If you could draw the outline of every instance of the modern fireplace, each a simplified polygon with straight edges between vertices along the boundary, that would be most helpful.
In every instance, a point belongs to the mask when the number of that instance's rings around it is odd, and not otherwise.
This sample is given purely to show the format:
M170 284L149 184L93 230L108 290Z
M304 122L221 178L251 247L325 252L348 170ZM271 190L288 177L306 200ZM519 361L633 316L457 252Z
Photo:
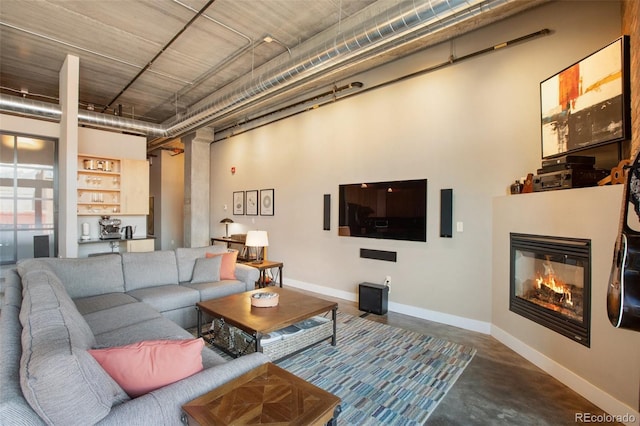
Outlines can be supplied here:
M542 325L588 347L590 346L590 315L591 283L590 260L591 240L581 239L510 233L510 310Z

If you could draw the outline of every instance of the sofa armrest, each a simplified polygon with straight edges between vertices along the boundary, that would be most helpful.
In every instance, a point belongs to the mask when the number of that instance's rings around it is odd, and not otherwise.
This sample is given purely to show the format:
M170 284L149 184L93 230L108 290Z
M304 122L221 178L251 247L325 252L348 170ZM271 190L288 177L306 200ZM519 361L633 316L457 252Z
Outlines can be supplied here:
M137 398L113 407L108 415L100 421L98 425L110 425L145 426L151 424L180 425L183 414L181 406L188 402L218 387L263 364L270 361L268 357L261 353L253 353L204 370L187 378Z
M237 263L235 273L237 279L245 283L246 291L250 291L255 289L255 283L259 280L260 272L258 269L246 264Z

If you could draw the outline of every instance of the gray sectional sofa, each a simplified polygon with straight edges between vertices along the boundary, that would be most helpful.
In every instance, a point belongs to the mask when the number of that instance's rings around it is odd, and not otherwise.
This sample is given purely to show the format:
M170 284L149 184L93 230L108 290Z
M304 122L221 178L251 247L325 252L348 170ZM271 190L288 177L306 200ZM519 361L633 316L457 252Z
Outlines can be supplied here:
M42 424L71 425L178 425L184 422L181 405L268 361L265 355L258 353L227 361L205 346L202 352L203 371L136 398L130 398L89 353L90 349L115 347L147 340L170 339L189 339L194 337L185 329L196 325L195 302L253 289L259 273L257 269L241 264L236 265L236 280L216 280L215 272L208 282L212 268L216 267L215 260L202 261L206 253L225 251L222 245L145 253L125 253L78 259L33 259L22 262L5 276L0 314L0 425L38 425Z

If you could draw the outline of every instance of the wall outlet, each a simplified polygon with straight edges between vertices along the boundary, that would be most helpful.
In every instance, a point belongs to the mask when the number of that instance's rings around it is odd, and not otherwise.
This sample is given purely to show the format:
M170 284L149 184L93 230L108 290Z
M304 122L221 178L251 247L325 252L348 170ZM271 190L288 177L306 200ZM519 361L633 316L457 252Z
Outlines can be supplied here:
M390 286L391 282L391 278L390 276L386 276L385 278L384 285L386 286Z

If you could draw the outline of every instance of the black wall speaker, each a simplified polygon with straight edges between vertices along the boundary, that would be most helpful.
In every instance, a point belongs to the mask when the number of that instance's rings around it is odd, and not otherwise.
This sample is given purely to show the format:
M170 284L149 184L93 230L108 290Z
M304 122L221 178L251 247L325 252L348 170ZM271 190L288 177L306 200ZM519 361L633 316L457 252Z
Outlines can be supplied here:
M50 255L49 248L49 235L42 235L40 236L33 236L34 254L34 258L47 257Z
M395 262L397 261L397 252L368 249L360 248L360 257L363 258Z
M383 285L368 283L367 282L359 284L359 310L380 315L386 314L388 310L388 294L389 288Z
M453 189L441 189L441 199L440 222L440 237L447 238L452 238L453 234L452 226L453 224L452 204L453 200Z
M331 195L329 194L324 194L323 207L323 230L330 230L330 213Z

